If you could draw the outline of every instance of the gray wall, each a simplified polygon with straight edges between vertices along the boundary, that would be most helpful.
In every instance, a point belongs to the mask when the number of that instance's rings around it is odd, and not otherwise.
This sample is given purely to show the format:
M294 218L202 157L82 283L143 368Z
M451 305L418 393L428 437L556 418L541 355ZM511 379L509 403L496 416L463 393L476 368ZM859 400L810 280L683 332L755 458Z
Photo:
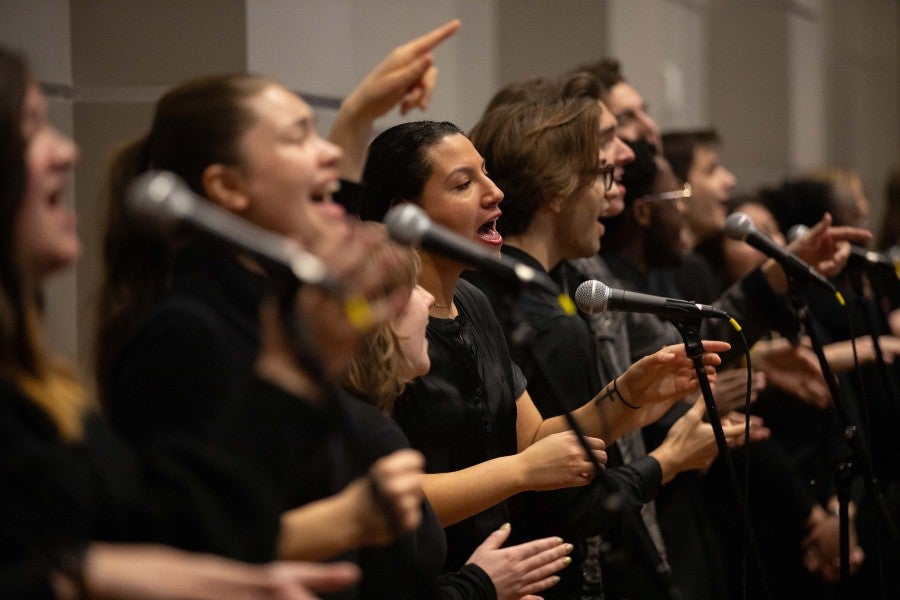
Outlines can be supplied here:
M77 208L85 253L77 271L59 277L48 290L51 341L88 366L93 303L99 262L99 235L104 210L99 200L105 166L112 149L147 127L152 104L164 88L188 77L211 72L248 69L270 74L307 96L317 111L321 129L327 130L343 95L394 45L456 16L463 20L463 29L435 53L440 70L439 88L427 117L451 120L468 130L476 121L485 103L500 85L524 77L557 73L608 53L619 58L629 79L643 93L663 129L716 126L724 137L723 156L745 190L831 160L860 170L879 211L884 180L890 166L900 158L900 0L298 0L0 0L0 43L23 49L50 93L53 118L80 143L83 152L71 200ZM378 124L384 128L403 119L393 114Z

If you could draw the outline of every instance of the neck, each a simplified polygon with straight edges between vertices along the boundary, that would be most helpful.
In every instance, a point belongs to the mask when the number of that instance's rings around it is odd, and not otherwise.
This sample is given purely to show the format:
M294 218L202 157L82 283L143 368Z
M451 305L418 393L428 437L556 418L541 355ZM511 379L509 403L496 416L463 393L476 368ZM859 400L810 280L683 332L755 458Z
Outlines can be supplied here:
M435 297L435 302L429 310L429 315L440 318L454 318L458 313L453 303L453 299L457 282L463 269L459 264L423 251L420 252L421 266L419 278L419 284Z
M701 240L697 234L690 226L684 228L684 237L686 244L685 249L686 247L685 253L689 253L693 251L702 240Z
M520 234L506 236L504 241L506 245L522 250L538 261L547 272L551 271L564 257L554 242L555 238L552 231L551 223L543 219L539 213L534 218L528 229Z
M646 274L648 271L648 266L646 258L645 245L643 235L639 235L632 243L626 244L619 248L618 253L625 258L642 273Z

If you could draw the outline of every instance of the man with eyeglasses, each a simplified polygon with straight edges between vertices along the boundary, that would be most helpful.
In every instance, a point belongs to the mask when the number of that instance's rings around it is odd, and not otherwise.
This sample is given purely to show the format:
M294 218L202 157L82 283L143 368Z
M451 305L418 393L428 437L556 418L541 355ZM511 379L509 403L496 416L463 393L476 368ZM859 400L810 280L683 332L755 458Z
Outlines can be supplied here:
M619 263L610 275L613 287L716 304L737 318L751 344L772 327L790 331L790 322L773 323L773 314L780 314L786 282L780 268L772 261L723 292L705 258L693 249L702 241L723 231L725 217L724 204L735 186L734 176L720 163L717 152L720 139L711 132L689 132L684 137L690 143L682 144L680 139L662 136L641 95L624 77L617 60L604 59L578 69L592 74L604 84L602 99L616 117L620 135L630 141L643 140L664 151L681 183L691 187L692 196L684 201L684 226L680 243L669 234L658 213L646 231L648 243L640 232L623 233L622 239L630 246L642 246L649 265L659 265L636 278L634 270ZM667 504L662 523L670 529L667 538L675 544L670 550L674 578L689 598L720 598L722 579L710 581L720 550L707 535L703 536L691 523L702 522L706 517L683 499L697 492L684 484L681 489L664 491L663 504ZM598 340L607 340L607 347L614 346L614 332L627 332L631 361L678 337L665 338L666 325L652 317L644 319L650 326L644 331L634 323L617 327L616 319L624 319L608 313L591 316L591 327ZM705 337L729 340L732 344L734 357L742 346L737 336L724 322L704 321ZM602 281L603 260L578 259L565 265ZM819 239L833 245L843 236L831 229L820 232ZM665 423L661 420L648 437L648 446L660 436ZM615 246L613 228L608 226L605 250ZM639 204L642 214L653 213L646 198ZM804 257L813 265L827 257L810 255ZM726 372L720 374L719 389L723 387ZM683 503L680 510L671 505L680 499Z

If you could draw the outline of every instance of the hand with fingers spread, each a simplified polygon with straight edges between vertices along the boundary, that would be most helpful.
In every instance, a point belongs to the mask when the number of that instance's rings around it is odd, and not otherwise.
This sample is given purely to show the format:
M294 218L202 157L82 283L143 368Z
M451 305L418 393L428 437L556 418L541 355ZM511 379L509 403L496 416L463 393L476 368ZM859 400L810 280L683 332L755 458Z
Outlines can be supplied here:
M768 385L788 392L814 407L824 409L830 405L830 394L817 359L812 350L804 345L794 345L784 338L772 340L761 340L755 344L751 350L753 367L765 373Z
M697 389L699 385L692 360L687 356L683 345L678 344L665 347L653 354L647 356L632 364L624 374L618 378L617 385L623 401L633 406L638 406L676 400ZM729 350L731 346L727 342L715 341L703 341L704 353L702 361L711 380L716 377L715 367L721 364L721 358L715 353Z
M526 448L514 457L519 468L518 478L521 490L541 491L586 485L593 479L595 472L593 465L588 459L574 432L565 431L546 436ZM592 449L597 460L601 465L605 465L607 458L604 441L598 438L586 437L588 443Z
M788 245L788 249L828 278L839 274L850 255L850 243L863 243L871 240L872 236L871 232L861 228L846 226L832 226L832 217L827 212L806 234L793 241Z
M736 409L743 408L746 402L747 382L747 370L743 368L720 370L712 387L717 408L720 414L726 414ZM766 383L765 374L761 371L755 369L752 373L751 379L750 402L754 402L757 398L759 391L765 388Z
M626 372L617 378L595 397L594 401L601 414L600 419L604 422L603 437L610 443L626 433L653 423L669 410L674 402L700 387L692 360L688 358L683 345L672 345L644 357L630 366ZM730 344L719 341L703 341L704 353L702 359L707 376L711 382L716 380L715 367L721 363L721 358L715 353L729 350Z
M549 537L506 548L501 547L512 531L508 523L495 531L476 549L467 562L478 565L490 576L495 588L497 600L536 600L536 594L553 586L560 580L554 574L569 565L572 560L567 556L573 549L573 545L564 543L561 538Z
M394 49L380 64L375 67L345 99L328 138L345 151L339 167L342 178L355 181L360 180L366 156L366 148L371 137L374 121L399 104L400 114L404 115L414 108L426 111L436 85L438 71L433 61L432 50L445 40L455 34L460 26L460 20L453 20Z
M662 444L650 453L659 463L662 471L662 480L665 484L681 472L697 469L704 470L710 466L719 452L712 427L709 423L704 421L706 410L704 399L699 396L690 409L675 422L669 430ZM722 418L723 431L730 447L734 447L743 443L744 421L727 418Z

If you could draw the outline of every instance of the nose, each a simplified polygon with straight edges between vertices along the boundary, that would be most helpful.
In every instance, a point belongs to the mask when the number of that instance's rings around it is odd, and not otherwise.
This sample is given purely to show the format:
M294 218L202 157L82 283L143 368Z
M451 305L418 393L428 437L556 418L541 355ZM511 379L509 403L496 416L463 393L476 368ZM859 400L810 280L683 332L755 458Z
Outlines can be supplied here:
M343 156L343 151L339 146L320 136L319 140L321 147L320 155L322 164L330 167L336 165Z
M635 157L633 150L617 135L615 139L613 162L616 166L621 167L634 161Z
M79 158L79 150L77 144L70 138L56 129L52 129L53 143L54 150L52 155L55 167L62 169L72 168Z
M722 167L726 190L731 191L736 185L736 178L733 173L726 168Z
M488 200L487 205L492 205L499 204L504 198L504 193L489 177L485 176L488 184L488 194L484 197Z

